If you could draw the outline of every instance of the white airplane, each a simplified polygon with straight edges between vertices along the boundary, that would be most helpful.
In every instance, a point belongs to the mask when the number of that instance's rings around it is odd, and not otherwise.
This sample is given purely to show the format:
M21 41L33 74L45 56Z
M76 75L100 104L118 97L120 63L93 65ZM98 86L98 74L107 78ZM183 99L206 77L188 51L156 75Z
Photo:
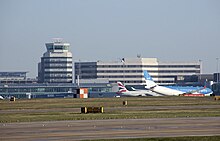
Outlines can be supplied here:
M132 87L131 86L132 90L132 91L127 90L127 89L121 82L117 82L119 89L120 90L116 93L123 95L121 96L161 96L161 95L151 91L152 90L138 90Z
M145 88L159 94L166 96L179 96L185 94L194 94L195 96L198 95L210 95L210 93L212 93L211 89L203 87L199 88L199 89L195 87L191 88L193 87L181 91L182 90L178 90L176 86L176 89L172 88L174 89L168 87L160 86L154 82L150 75L149 74L145 69L144 71L144 76L146 83L146 84ZM203 90L206 89L205 91Z

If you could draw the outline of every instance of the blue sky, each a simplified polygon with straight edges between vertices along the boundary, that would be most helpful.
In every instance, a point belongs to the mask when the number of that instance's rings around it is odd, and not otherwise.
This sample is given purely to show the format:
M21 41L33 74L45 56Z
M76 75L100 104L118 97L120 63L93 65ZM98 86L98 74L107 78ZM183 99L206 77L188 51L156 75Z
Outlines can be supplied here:
M202 60L203 64L203 73L212 73L217 71L217 63L216 58L220 58L220 0L0 0L0 71L29 71L29 76L34 78L37 74L37 64L46 50L45 43L52 41L52 38L60 37L71 44L71 50L74 60L116 60L119 58L135 58L139 53L143 57L155 57L162 61L193 61Z

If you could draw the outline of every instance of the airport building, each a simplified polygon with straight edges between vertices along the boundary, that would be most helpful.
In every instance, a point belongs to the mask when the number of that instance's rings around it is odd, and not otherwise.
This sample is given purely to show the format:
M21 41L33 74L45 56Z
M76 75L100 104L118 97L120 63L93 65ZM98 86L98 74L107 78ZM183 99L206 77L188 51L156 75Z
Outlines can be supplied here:
M64 43L59 39L52 43L46 43L46 47L47 51L43 54L43 57L41 57L41 61L38 65L38 82L41 83L72 83L72 54L69 50L70 44L68 43Z
M27 72L25 71L21 71L23 72L0 72L0 83L5 84L9 84L14 83L18 84L31 83L35 83L38 81L34 78L27 78Z
M142 58L139 57L135 58L124 58L120 60L116 61L105 61L87 62L85 61L75 62L75 82L78 83L88 81L92 79L101 80L107 80L111 83L115 83L118 81L120 81L127 85L143 85L145 82L143 74L143 70L147 70L152 77L155 82L161 85L172 85L179 81L183 81L186 76L199 75L201 69L201 65L199 61L191 62L164 62L160 61L156 58Z
M25 72L0 72L0 80L25 80L27 75L27 72L23 71Z
M27 84L0 84L0 95L4 97L4 98L8 98L12 96L13 96L17 98L65 98L70 97L74 98L74 96L76 93L76 91L74 90L78 89L78 86L72 83L58 83L60 84L54 83L35 83L31 84L25 83ZM81 87L84 88L88 88L89 92L89 97L94 97L95 94L97 98L98 97L102 97L106 94L110 97L114 97L112 96L117 94L114 92L112 92L112 85L110 85L107 83L92 84L86 83L88 84L81 84Z

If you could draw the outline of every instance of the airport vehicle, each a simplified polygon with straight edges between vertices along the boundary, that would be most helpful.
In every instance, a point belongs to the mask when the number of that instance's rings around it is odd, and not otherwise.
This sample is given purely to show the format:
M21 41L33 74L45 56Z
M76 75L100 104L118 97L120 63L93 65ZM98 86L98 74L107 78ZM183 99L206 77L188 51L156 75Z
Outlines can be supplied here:
M3 96L0 96L0 100L4 100Z
M171 96L178 96L182 95L182 96L186 95L191 94L190 96L199 96L197 95L209 96L213 93L211 89L204 87L183 87L179 86L171 87L172 86L166 87L164 86L160 86L154 82L152 78L147 71L148 70L144 70L144 76L146 83L146 84L145 88L152 91L162 95Z
M121 95L124 96L161 96L161 95L151 91L152 90L145 90L147 89L143 90L139 90L138 88L138 90L132 87L132 91L129 91L121 82L117 82L119 89L120 90L116 93Z

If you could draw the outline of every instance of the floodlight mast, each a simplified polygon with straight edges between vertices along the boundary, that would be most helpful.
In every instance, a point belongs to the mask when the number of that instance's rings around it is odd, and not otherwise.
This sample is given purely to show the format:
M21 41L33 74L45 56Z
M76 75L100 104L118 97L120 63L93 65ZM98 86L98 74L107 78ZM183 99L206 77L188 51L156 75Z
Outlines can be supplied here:
M218 84L219 80L219 58L216 58L217 68L217 75L216 73L217 80L216 80Z
M202 71L202 60L199 59L200 71L200 75L199 80L200 78L200 82L201 84Z

